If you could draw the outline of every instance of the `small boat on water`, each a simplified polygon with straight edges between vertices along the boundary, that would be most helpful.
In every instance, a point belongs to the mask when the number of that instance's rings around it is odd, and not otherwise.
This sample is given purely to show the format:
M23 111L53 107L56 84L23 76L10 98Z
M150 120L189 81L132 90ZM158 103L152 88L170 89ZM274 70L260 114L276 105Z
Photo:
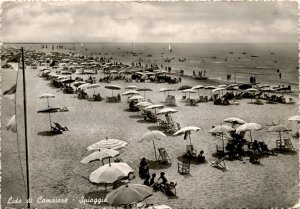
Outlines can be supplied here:
M169 44L169 51L172 52L173 50L170 43Z

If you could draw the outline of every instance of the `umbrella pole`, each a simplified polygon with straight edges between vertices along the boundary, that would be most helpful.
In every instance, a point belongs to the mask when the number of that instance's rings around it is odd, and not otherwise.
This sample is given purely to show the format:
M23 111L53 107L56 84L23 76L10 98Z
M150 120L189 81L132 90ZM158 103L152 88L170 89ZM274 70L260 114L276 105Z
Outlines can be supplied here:
M191 140L191 132L189 132L190 145L192 145Z
M49 98L47 98L47 103L49 108L50 107L49 104Z
M153 143L155 155L156 162L157 160L157 156L155 144L154 140L153 139Z
M223 149L223 153L225 150L224 141L223 136L223 132L222 134L222 139Z
M50 113L49 111L49 115L50 127L50 132L52 129L52 123Z
M252 138L251 131L249 131L250 132L251 144L252 142Z
M281 132L279 132L280 142L280 150L282 147L282 141L281 136Z

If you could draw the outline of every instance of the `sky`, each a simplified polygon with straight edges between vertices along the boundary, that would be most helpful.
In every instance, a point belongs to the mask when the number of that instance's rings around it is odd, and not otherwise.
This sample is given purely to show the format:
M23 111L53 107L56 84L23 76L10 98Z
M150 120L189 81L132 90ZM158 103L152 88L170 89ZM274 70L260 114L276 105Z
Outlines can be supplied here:
M297 43L298 6L296 1L278 2L141 2L56 2L5 2L2 6L2 42L24 43L63 42L134 42L157 43Z

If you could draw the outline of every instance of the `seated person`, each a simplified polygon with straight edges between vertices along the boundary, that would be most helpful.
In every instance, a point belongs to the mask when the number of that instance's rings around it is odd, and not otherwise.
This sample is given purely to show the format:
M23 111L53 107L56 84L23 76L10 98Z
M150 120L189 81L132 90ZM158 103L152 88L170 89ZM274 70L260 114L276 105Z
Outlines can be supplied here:
M197 161L198 163L202 163L206 162L205 157L204 155L203 157L204 152L202 149L197 157Z
M156 173L153 173L149 183L150 187L151 186L155 184L155 181Z
M153 186L153 189L156 191L160 189L161 187L166 186L166 185L168 181L165 176L165 174L166 173L162 172L161 171L160 176L157 181Z
M117 101L121 101L121 97L119 93L117 96Z
M143 184L147 186L150 186L150 181L149 183L150 176L148 174L145 179Z
M253 151L254 150L260 151L260 148L257 140L253 140L255 141L253 142L251 147Z
M259 142L260 147L261 151L271 155L275 155L275 153L271 150L268 148L267 144L264 143L266 142Z
M145 158L142 158L141 162L140 163L139 170L139 174L141 178L144 178L148 176L149 174L149 165Z

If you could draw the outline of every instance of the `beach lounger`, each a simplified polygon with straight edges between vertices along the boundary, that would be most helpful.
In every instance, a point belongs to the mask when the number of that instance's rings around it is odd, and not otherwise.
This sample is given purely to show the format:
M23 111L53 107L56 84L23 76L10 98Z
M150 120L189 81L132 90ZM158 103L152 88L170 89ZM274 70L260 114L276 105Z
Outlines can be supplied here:
M223 169L226 169L225 158L225 157L220 158L222 159L218 159L211 162L211 166Z
M292 144L289 138L285 138L287 139L283 139L285 144L285 148L291 151L295 152L296 150Z
M162 163L167 164L171 164L171 160L167 152L166 152L165 148L158 148L159 154L158 162L159 161Z
M188 162L181 162L183 163L178 163L178 172L183 175L186 174L190 174L190 163Z

